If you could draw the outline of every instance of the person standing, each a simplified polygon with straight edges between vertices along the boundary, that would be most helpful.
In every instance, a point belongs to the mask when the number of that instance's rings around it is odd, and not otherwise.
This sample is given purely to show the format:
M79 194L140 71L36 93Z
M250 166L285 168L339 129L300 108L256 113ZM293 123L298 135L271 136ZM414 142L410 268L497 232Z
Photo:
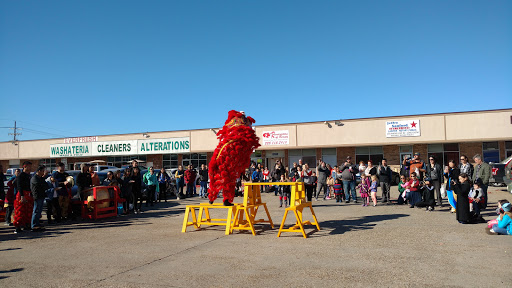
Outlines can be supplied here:
M14 210L14 204L16 196L16 179L22 171L20 169L16 169L13 176L10 178L7 184L8 188L5 199L5 203L4 206L6 206L6 210L5 221L7 226L13 226L13 224L11 220Z
M384 158L379 166L377 170L378 178L380 185L382 193L382 202L384 203L391 204L390 192L390 188L392 176L392 172L390 168L387 164L387 159Z
M491 174L491 169L490 165L484 162L483 163L482 157L480 154L476 154L473 158L475 163L473 175L472 179L475 181L480 178L482 184L483 196L484 200L482 204L482 208L485 209L487 206L488 199L487 197L487 193L489 182L489 181Z
M163 167L160 171L158 179L159 185L159 192L160 190L158 202L161 202L162 196L165 200L166 203L167 201L167 186L170 182L170 177L166 172L164 168Z
M178 200L179 200L186 195L183 194L184 183L184 180L185 172L182 165L179 165L178 168L175 173L176 185L176 196Z
M200 188L200 195L198 195L202 198L207 198L208 192L208 188L209 172L205 164L201 164L201 167L199 172Z
M340 168L345 196L346 203L350 203L350 197L352 197L352 201L357 204L356 187L355 176L358 172L358 167L352 163L350 156L347 156L346 161Z
M462 155L460 158L460 162L458 166L460 173L466 173L470 179L471 180L473 180L473 176L474 170L473 165L469 163L468 158L466 155Z
M148 207L148 203L150 206L154 206L154 202L155 196L159 191L159 189L158 180L153 167L149 167L148 171L144 174L143 178L143 182L147 185L147 192L146 207Z
M31 194L30 178L30 174L32 166L32 162L26 161L22 164L23 170L20 174L16 179L16 187L17 192L16 197L14 204L14 211L15 209L14 220L15 232L13 233L18 233L22 231L21 228L24 228L26 230L30 230L31 217L33 212L34 200Z
M47 189L48 189L48 185L44 179L47 174L46 166L42 165L38 167L37 172L33 176L30 181L31 192L34 199L33 214L32 212L31 227L32 231L40 231L44 229L43 225L41 225L40 220Z
M95 170L95 167L91 165L90 167L89 165L89 172L91 176L92 185L95 186L99 186L101 185L99 177Z
M4 166L0 165L0 199L5 199L5 190L4 181L6 181L5 176L3 171L3 167Z
M412 160L406 159L403 160L403 165L407 165L410 175L412 175L412 172L416 172L417 178L421 181L423 178L423 174L425 171L424 166L425 168L425 166L424 162L420 159L420 152L415 152Z
M302 172L302 176L305 186L306 195L307 199L308 202L312 201L312 199L314 188L314 184L316 180L313 177L313 173L308 164L304 164L304 168Z
M133 184L131 177L132 170L130 169L126 169L122 180L123 183L122 188L122 196L125 200L123 203L124 213L127 214L132 210L134 209L133 200L133 194L132 190Z
M427 164L425 168L426 172L425 173L425 177L430 179L430 181L434 188L434 194L437 200L437 206L442 206L442 200L440 188L441 188L441 184L443 180L442 168L440 164L438 164L435 157L430 155L429 160L429 164Z
M142 190L141 192L142 186L142 179L140 174L140 170L138 167L134 167L132 171L132 173L130 183L132 184L133 204L134 208L134 212L135 214L140 213L142 213L141 209L142 207L142 196L141 198Z
M59 189L56 189L57 193L57 198L53 198L52 205L48 205L48 210L51 211L53 207L56 212L56 221L59 222L62 218L67 219L70 199L69 200L68 183L67 178L69 175L65 170L65 164L60 161L57 165L57 169L52 175L56 182Z
M323 190L324 193L323 200L325 200L330 197L329 196L329 191L327 185L327 179L331 172L329 168L327 168L326 163L320 159L319 166L317 169L317 181L318 181L315 199L317 201L321 191Z
M187 170L185 172L185 178L184 176L186 187L187 187L186 194L187 192L187 197L193 197L193 193L195 184L196 174L197 174L192 165L189 165Z

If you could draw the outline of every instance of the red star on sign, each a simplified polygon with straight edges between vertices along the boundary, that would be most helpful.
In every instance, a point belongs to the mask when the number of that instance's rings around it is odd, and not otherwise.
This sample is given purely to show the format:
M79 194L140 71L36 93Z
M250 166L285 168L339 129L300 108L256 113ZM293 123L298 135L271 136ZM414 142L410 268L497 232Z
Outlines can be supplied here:
M416 127L417 123L414 122L414 120L411 124L411 127L414 127L412 128Z

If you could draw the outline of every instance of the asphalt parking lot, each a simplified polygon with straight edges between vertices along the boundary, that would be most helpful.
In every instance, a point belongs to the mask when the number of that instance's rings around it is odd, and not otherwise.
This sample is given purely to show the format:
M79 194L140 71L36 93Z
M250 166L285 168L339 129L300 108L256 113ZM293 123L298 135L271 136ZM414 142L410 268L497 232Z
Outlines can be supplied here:
M298 233L285 233L279 238L275 237L285 209L279 207L278 198L271 194L263 194L263 199L268 205L276 230L264 225L256 237L245 231L226 236L222 227L209 227L199 230L189 227L186 233L181 233L185 206L207 200L195 198L158 204L140 215L132 215L97 221L88 221L48 227L44 233L27 232L15 236L11 227L0 226L0 287L321 287L509 287L512 280L510 265L512 253L512 237L487 235L484 231L485 224L463 225L457 222L447 206L432 212L401 205L379 205L375 207L363 207L359 204L337 204L334 200L313 202L321 228L320 232L308 227L309 238L305 239ZM482 214L486 220L495 218L496 201L504 198L512 200L512 196L502 188L489 188L490 207ZM399 194L393 186L392 197L396 198ZM235 202L241 202L243 198L236 198ZM288 218L290 225L294 219Z

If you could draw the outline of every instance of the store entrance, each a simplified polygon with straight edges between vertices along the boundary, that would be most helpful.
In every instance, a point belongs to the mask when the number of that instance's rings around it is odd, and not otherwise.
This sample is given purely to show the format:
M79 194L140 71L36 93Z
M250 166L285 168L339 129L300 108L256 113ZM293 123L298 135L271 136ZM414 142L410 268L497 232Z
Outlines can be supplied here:
M280 160L284 167L286 166L284 162L283 163L284 159L281 157L275 157L273 158L266 158L265 161L266 168L267 166L270 171L273 171L275 167L276 161Z

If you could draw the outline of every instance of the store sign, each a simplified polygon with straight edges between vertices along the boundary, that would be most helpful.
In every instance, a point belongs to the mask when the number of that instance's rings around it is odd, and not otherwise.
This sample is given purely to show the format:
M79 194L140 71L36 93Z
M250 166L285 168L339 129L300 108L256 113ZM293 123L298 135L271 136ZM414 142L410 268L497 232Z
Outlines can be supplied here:
M164 139L111 141L81 143L59 144L50 145L50 158L76 157L97 156L130 155L164 154L183 153L190 152L190 137L182 137L180 138L168 138Z
M177 138L142 140L138 140L138 154L144 155L149 154L164 154L185 153L190 152L190 137L183 137L181 138Z
M277 131L263 131L262 137L263 136L262 142L263 141L262 145L264 146L277 145L288 145L289 143L289 131L287 130L279 130Z
M420 129L420 121L417 119L413 120L397 121L386 121L386 137L390 138L395 137L414 137L421 136Z
M81 137L69 138L65 138L64 141L65 144L72 143L81 143L94 142L98 141L98 137L96 136L93 136L89 137Z
M126 141L115 141L95 142L91 144L93 148L92 152L92 156L101 156L124 155L132 155L137 154L137 140L130 140Z
M92 147L91 143L77 143L75 144L60 144L50 145L50 158L72 157L91 156Z

